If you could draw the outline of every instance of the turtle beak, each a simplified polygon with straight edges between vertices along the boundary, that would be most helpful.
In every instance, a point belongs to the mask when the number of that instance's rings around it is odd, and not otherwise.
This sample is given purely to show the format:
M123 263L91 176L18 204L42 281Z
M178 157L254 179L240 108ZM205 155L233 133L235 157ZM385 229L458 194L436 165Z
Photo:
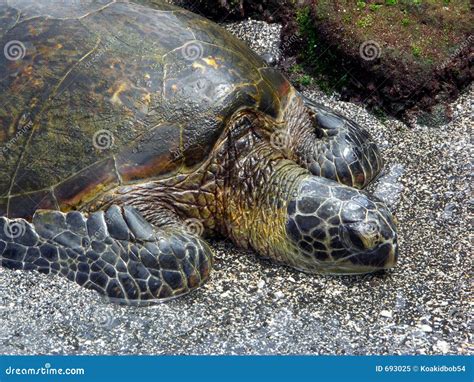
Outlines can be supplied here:
M388 259L385 265L384 269L389 269L394 268L398 260L399 252L398 243L395 243L391 248Z

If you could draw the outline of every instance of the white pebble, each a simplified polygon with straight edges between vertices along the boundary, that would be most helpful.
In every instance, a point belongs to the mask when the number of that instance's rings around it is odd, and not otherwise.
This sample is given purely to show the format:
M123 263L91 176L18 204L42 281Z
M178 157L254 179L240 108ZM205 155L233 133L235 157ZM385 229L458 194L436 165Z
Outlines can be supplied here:
M426 324L421 324L423 325L419 325L420 330L422 330L424 332L432 332L433 330L431 326Z
M274 293L274 297L277 299L282 299L284 297L284 293L280 291L278 291Z
M382 310L380 313L380 314L382 317L391 318L393 317L393 315L392 311L386 310Z
M450 349L450 344L449 346L448 342L442 340L438 340L436 344L436 348L443 353L448 353Z

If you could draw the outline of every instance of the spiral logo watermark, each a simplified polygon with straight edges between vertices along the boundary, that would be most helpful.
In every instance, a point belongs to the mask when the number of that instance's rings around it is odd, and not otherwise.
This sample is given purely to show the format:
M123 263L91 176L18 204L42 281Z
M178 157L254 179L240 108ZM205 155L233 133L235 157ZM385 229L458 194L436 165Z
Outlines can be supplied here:
M372 61L380 57L381 55L381 48L379 44L375 41L373 40L367 40L369 41L364 41L359 47L359 53L362 59L368 61Z
M204 232L204 225L199 219L191 218L184 221L185 227L187 232L192 235L201 236Z
M270 138L270 143L272 147L279 150L286 149L289 147L290 141L290 137L288 133L286 132L281 131L277 131L272 134Z
M96 315L95 314L93 319L95 323L101 327L108 329L111 329L114 325L114 318L111 312L107 311L99 311Z
M109 130L103 129L96 132L93 137L93 144L96 149L103 150L109 149L113 146L114 142L114 138L112 133Z
M181 52L184 58L189 61L194 61L203 57L203 46L199 42L193 41L195 42L189 42L184 45L181 49Z
M7 221L4 226L4 232L5 236L11 239L22 237L26 230L26 226L25 221L21 220L16 220L18 221Z
M20 41L16 40L12 40L12 41L7 42L4 47L4 54L7 59L11 61L15 61L20 60L24 58L26 53L26 48L24 44Z

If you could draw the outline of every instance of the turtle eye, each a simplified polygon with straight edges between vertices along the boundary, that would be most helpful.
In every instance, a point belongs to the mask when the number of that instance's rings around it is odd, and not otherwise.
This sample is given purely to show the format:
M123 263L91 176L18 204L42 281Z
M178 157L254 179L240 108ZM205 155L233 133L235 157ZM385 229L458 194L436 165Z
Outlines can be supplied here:
M379 238L378 231L378 227L376 223L371 221L366 221L360 222L346 224L341 226L340 229L341 230L340 235L346 247L355 249L360 250L370 250L374 248L378 245Z
M365 248L363 241L362 241L357 232L350 224L348 225L341 225L340 228L340 236L345 246L349 249L364 250Z

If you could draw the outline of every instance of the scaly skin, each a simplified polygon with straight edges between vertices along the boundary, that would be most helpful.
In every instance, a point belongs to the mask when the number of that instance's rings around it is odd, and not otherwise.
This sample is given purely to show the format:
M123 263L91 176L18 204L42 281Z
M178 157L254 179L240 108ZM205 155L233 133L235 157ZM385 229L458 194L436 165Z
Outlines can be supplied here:
M274 131L270 129L271 136L280 135L285 141L284 147L280 148L286 156L307 169L314 175L324 177L355 188L362 189L368 185L382 170L383 162L381 155L375 143L367 132L355 123L339 114L299 94L295 89L290 88L288 98L288 102L282 114L284 122L281 128Z
M287 265L311 273L333 273L344 274L365 273L393 267L398 257L397 238L391 214L384 204L364 192L321 177L315 176L271 147L267 142L249 133L234 145L240 147L239 155L227 162L229 170L226 174L226 182L218 204L222 206L222 233L231 238L237 246L253 249L260 254Z

